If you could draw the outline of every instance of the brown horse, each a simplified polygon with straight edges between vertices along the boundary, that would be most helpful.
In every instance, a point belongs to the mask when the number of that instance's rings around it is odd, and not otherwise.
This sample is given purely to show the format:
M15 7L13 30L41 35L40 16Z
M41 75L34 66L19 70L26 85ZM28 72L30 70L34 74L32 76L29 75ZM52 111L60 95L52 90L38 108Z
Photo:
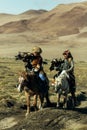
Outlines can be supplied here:
M42 109L44 101L44 96L46 98L47 106L50 102L48 95L48 86L41 86L40 83L41 81L37 75L32 72L30 73L22 72L19 77L19 81L18 90L20 91L24 90L25 92L25 94L27 102L27 108L26 117L30 112L30 100L31 96L34 96L34 105L36 109L37 107L37 96L39 96L40 104L39 105L39 109Z

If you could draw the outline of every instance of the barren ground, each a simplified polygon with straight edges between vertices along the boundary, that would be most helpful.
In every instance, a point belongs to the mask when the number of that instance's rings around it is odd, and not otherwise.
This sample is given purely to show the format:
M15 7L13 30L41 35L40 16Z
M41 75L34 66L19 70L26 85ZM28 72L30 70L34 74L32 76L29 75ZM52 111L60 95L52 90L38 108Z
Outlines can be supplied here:
M56 95L54 91L54 88L50 85L49 95L52 103L52 105L48 107L43 108L43 110L34 111L32 104L31 105L31 112L27 118L25 117L26 107L26 102L25 97L23 91L22 93L18 93L15 86L17 84L18 78L18 72L23 70L24 68L24 66L22 62L20 61L15 61L12 57L11 59L1 58L0 61L0 69L1 67L0 76L0 80L1 78L0 85L0 130L46 130L44 129L51 130L57 130L55 129L64 130L86 130L87 128L87 84L86 80L87 74L87 63L83 62L79 62L75 63L75 72L77 87L76 96L77 94L77 105L75 109L74 110L60 109L56 108L56 99L57 101ZM51 84L52 75L53 76L55 72L50 73L49 69L48 69L50 65L50 61L49 60L48 65L44 65L44 68L49 78ZM31 104L33 100L33 98L32 97Z

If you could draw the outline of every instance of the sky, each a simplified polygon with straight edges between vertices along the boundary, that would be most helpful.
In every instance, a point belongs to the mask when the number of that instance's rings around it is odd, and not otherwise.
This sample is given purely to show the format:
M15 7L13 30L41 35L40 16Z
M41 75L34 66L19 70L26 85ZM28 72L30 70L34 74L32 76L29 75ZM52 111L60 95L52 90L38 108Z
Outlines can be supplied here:
M15 14L19 14L32 9L37 10L41 9L50 10L54 8L60 4L62 4L73 3L87 1L85 0L0 0L0 13Z

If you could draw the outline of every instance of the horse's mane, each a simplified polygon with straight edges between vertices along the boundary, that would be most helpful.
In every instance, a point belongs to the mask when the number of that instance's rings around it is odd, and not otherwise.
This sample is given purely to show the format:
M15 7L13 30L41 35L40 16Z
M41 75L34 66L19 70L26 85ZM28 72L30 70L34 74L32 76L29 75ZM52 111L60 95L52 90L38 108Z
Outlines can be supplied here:
M67 78L66 72L64 71L62 71L60 75L57 77L55 79L56 86L54 87L57 88L59 90L60 89L64 91L66 91L66 94L69 90L69 84ZM61 86L60 88L60 84L61 82ZM59 86L58 84L59 82Z
M66 71L67 70L63 70L60 75L65 76L67 78L69 78L69 76Z
M27 77L28 73L26 71L22 71L21 73L20 71L18 75L24 78L25 80Z
M55 78L56 81L69 78L69 75L65 72L67 71L63 70L58 77Z

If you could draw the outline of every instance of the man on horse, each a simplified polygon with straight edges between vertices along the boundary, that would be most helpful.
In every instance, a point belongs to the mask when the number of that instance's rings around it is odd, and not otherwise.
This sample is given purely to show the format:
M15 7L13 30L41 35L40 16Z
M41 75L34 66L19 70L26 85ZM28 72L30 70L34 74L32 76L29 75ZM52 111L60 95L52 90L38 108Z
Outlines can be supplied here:
M40 47L36 46L32 49L31 53L27 54L27 53L23 55L22 61L26 63L25 70L26 68L26 73L24 73L20 76L22 77L19 79L20 87L19 85L19 90L21 85L21 87L23 86L27 96L28 98L29 92L30 90L34 92L34 99L35 103L34 101L33 106L36 106L37 95L39 95L41 101L41 105L44 99L45 96L47 105L50 105L51 103L49 97L49 92L48 94L49 86L49 81L46 75L46 74L43 69L43 60L41 55L42 51L42 49ZM29 109L29 103L28 103L27 107L28 105L28 107ZM20 79L22 80L22 82L20 82ZM27 110L30 111L28 110L30 109Z
M67 50L63 52L64 60L63 64L62 65L62 70L65 70L69 76L69 78L67 78L69 83L69 87L70 85L69 89L71 94L72 94L72 98L74 99L74 103L76 103L75 93L76 89L75 79L74 72L74 64L73 57L70 51L68 50Z
M69 75L67 79L69 84L69 92L71 93L73 100L74 98L74 102L76 105L76 99L75 95L76 87L75 83L74 68L74 64L73 57L70 51L68 50L67 50L63 52L64 59L60 61L59 59L59 61L56 59L53 60L51 65L50 70L54 69L53 68L59 72L55 75L54 74L54 78L53 83L55 80L55 78L59 76L63 70Z
M27 61L27 67L26 71L29 73L30 72L34 72L35 75L36 73L37 83L38 81L41 87L42 85L43 90L41 91L45 91L45 87L47 89L46 87L50 86L47 84L49 84L48 79L45 72L44 72L42 64L43 64L43 60L41 55L42 51L42 49L40 47L36 46L34 47L33 47L32 51L28 56L27 54L25 58L24 59L26 63Z
M73 92L71 93L75 92L75 88L76 90L75 86L75 82L74 69L74 63L72 55L70 51L68 50L66 50L66 52L65 50L63 54L64 58L64 63L62 65L62 70L64 70L68 73L69 77L69 79L68 80L71 87L70 88L70 92Z

